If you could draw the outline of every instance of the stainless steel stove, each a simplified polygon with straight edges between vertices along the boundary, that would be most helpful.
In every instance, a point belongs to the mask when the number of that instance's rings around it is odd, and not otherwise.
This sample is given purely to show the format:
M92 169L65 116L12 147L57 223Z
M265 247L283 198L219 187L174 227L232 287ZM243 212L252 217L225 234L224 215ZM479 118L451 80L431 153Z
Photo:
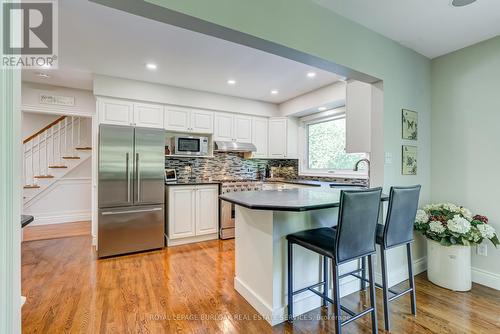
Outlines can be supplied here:
M235 205L231 203L221 200L220 203L221 212L220 213L220 239L227 239L234 238L235 232ZM257 191L262 190L264 182L256 180L240 179L226 179L222 180L218 180L221 182L221 193L224 194L233 192L252 191Z

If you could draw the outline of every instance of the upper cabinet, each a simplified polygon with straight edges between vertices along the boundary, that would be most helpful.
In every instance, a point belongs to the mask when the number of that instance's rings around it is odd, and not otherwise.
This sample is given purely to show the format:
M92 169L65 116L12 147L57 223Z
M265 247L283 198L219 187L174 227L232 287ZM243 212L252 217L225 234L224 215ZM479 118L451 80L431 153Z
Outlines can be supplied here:
M163 106L154 104L140 103L136 103L124 100L103 98L98 98L98 105L99 123L118 125L146 127L159 128L163 128L163 119L164 115Z
M357 81L348 81L346 88L346 153L366 153L371 151L371 121L372 99L372 85Z
M268 155L270 158L281 159L297 159L298 153L298 121L292 118L278 117L269 119L269 134L268 138L269 142L268 149L269 150Z
M253 152L252 157L257 158L268 158L268 147L269 143L268 139L269 135L269 122L268 118L260 117L253 117L252 122L252 143L256 146L257 150L256 152Z
M170 106L165 106L165 124L164 128L167 130L181 132L206 133L213 133L214 113L209 111L195 109L191 108Z
M133 125L133 103L129 101L118 100L112 99L104 99L100 98L97 103L98 107L99 123L111 124L118 125Z
M224 141L231 141L244 142L248 143L252 142L252 117L237 114L227 113L216 113L215 118L214 139Z
M164 116L164 108L162 105L139 103L134 103L133 111L134 117L134 125L140 127L163 128Z

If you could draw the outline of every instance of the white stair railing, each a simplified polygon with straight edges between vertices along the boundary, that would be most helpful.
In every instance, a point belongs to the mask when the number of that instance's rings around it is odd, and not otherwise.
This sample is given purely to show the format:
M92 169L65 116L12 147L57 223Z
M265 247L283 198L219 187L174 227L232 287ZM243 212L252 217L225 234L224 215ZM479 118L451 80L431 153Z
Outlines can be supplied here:
M82 139L81 122L81 118L72 116L68 118L64 116L55 121L45 128L31 136L23 142L24 162L24 182L25 186L37 186L37 178L51 175L49 166L56 165L60 166L64 165L64 157L69 155L73 157L78 155L76 149L81 143Z

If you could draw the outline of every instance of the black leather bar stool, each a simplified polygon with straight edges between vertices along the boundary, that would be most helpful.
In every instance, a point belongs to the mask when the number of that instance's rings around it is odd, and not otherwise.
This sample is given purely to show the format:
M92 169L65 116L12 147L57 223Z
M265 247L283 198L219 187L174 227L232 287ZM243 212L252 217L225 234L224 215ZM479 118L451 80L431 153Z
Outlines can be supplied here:
M377 325L373 260L372 256L376 253L375 242L375 235L379 212L381 196L381 187L367 190L343 190L340 194L340 202L337 229L328 227L313 229L287 235L288 245L288 321L293 321L293 296L306 291L310 291L321 297L325 306L327 301L332 304L335 317L335 326L337 334L341 333L342 326L370 313L372 322L372 332L377 334ZM361 269L339 275L339 265L359 259L368 257L368 268L370 288L370 307L357 314L353 311L341 305L340 301L339 280L355 272L359 273ZM308 287L293 291L293 244L299 245L323 256L324 277L323 281ZM332 260L332 271L333 293L332 299L328 297L328 285L327 262L328 258ZM345 321L341 321L341 310L352 316ZM316 287L323 287L322 292L316 291Z
M413 241L413 228L418 207L419 196L421 185L407 187L391 187L388 210L385 225L377 224L376 243L380 245L381 251L382 285L378 285L383 291L384 317L385 330L390 331L390 317L389 302L390 302L408 293L411 295L411 313L416 316L416 305L415 288L412 264L412 256L411 245ZM396 292L388 286L386 250L406 245L407 251L407 256L409 279L409 288L401 292ZM389 298L389 293L392 294Z

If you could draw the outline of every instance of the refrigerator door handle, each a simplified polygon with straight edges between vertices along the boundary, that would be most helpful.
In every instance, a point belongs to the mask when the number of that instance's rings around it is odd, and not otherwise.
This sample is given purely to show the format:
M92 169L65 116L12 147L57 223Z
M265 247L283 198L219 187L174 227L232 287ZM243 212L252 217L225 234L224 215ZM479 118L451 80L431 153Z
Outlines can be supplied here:
M102 212L102 215L117 215L122 214L137 213L148 212L159 211L163 209L159 207L157 208L148 209L138 210L120 211L114 211Z
M140 185L141 187L140 181L141 183L140 176L139 159L139 153L136 153L136 170L137 188L137 203L141 202L140 201Z
M129 163L129 152L127 152L126 155L126 165L127 183L127 202L130 202L130 180L131 182L130 178Z

